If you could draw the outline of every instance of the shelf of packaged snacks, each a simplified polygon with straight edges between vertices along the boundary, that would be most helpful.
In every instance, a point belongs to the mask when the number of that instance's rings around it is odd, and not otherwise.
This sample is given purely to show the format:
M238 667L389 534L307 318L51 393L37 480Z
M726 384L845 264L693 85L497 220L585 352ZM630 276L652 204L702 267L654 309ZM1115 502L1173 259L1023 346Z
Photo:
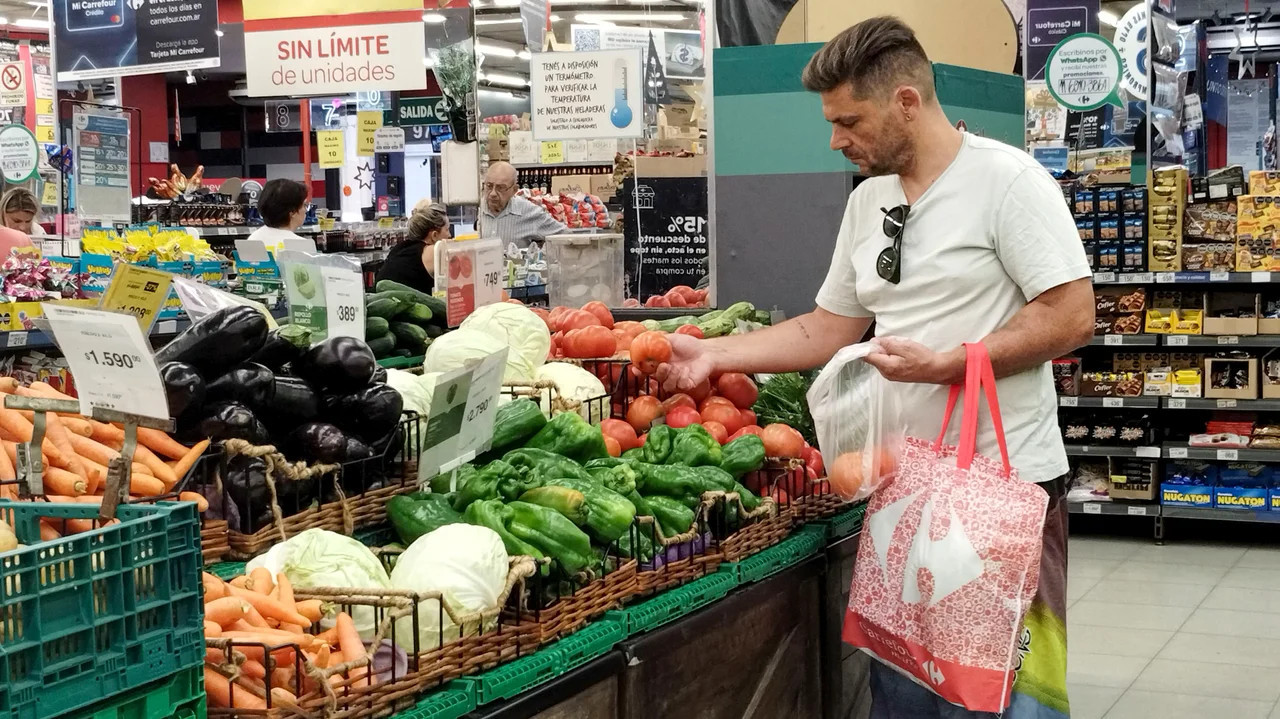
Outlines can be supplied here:
M1205 507L1188 507L1164 505L1161 509L1161 513L1164 518L1228 521L1280 523L1280 512L1233 509L1225 509Z
M195 227L175 227L169 229L181 229L194 236L203 238L214 237L247 237L262 226L197 226ZM318 225L308 225L293 231L298 235L317 234L321 231Z
M1280 463L1280 450L1270 449L1222 448L1190 447L1184 444L1165 444L1162 449L1162 457L1170 459L1191 459L1233 461L1246 461Z
M1092 346L1157 346L1158 336L1153 334L1108 334L1106 335L1096 335L1088 342Z
M1218 271L1212 272L1204 271L1200 272L1185 271L1181 272L1094 272L1092 282L1096 285L1190 284L1257 284L1280 283L1280 272L1236 272Z
M1161 504L1142 504L1114 501L1091 501L1089 502L1068 502L1068 512L1075 514L1088 514L1153 517L1160 516L1162 512Z
M1161 448L1150 446L1111 446L1067 444L1065 447L1067 456L1082 457L1126 457L1159 458L1161 454ZM1280 452L1276 453L1280 457Z
M1280 411L1280 399L1212 399L1196 398L1166 397L1161 399L1161 408L1170 409L1203 410L1218 410L1235 409L1259 411Z
M1159 407L1159 397L1079 397L1059 396L1059 407L1108 408L1123 408L1154 409Z
M1160 345L1171 347L1246 347L1269 348L1280 347L1280 335L1161 335Z

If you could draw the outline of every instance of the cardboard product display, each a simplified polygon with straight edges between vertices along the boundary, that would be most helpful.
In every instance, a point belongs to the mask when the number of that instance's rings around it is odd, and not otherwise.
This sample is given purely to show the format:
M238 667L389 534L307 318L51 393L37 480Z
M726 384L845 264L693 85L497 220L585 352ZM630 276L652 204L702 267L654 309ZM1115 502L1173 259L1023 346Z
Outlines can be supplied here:
M1178 369L1174 371L1170 397L1199 398L1203 395L1203 375L1200 369Z
M1204 302L1203 335L1257 335L1259 331L1260 302L1258 293L1226 292L1204 294Z
M1273 349L1264 354L1261 361L1261 372L1262 376L1261 395L1264 399L1280 399L1280 349Z
M1210 357L1205 359L1204 384L1204 397L1214 399L1257 399L1259 395L1259 363L1257 358L1247 357Z
M1109 479L1111 484L1108 494L1112 499L1119 500L1149 501L1156 499L1159 482L1158 466L1154 463L1138 461L1129 459L1111 458L1109 462Z
M570 175L552 176L550 189L553 195L565 194L573 196L585 194L594 194L591 189L592 175L580 174L576 175Z

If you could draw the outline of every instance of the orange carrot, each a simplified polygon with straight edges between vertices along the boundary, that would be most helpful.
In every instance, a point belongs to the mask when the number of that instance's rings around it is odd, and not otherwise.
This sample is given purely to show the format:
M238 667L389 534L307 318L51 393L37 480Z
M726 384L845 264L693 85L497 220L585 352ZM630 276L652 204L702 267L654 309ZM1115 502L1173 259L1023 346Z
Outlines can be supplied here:
M250 572L250 581L249 588L260 594L269 594L274 585L271 572L263 567L260 567Z
M0 437L17 442L30 442L33 434L33 424L15 410L0 407ZM58 450L46 435L41 448L51 464L59 467L66 468L66 458L62 452Z
M105 444L112 442L123 442L124 436L124 430L113 425L93 420L89 420L91 428L91 438L98 442Z
M318 599L300 601L296 603L296 611L300 614L313 622L319 621L322 615L322 601ZM336 634L332 639L336 641Z
M293 693L282 687L277 686L271 689L271 696L274 703L289 708L296 708L297 704L297 697ZM275 675L273 671L273 682Z
M196 503L198 512L203 512L207 510L209 506L207 499L202 495L196 492L184 491L179 494L179 501L190 501Z
M44 468L43 479L47 490L54 494L75 497L85 494L88 490L87 482L80 476L56 467L50 466Z
M341 612L337 615L336 623L339 639L339 645L346 661L354 661L366 655L365 647L350 616L345 612ZM370 681L366 678L367 668L351 669L352 686L368 686Z
M164 483L166 490L176 484L178 479L171 468L156 456L152 451L138 443L132 458L134 462L140 463L149 468L151 474Z
M205 682L205 689L211 704L218 707L266 710L266 702L243 688L233 691L231 687L231 683L226 676L207 666L204 668Z
M173 471L176 477L180 480L188 474L195 463L204 453L210 444L209 440L205 439L197 443L180 459L171 465Z
M43 541L49 541L57 539L61 537L61 534L55 529L44 521L39 522L40 538Z
M163 482L157 478L148 476L140 473L132 473L130 479L130 493L136 495L144 497L152 497L164 494L166 490Z
M37 392L44 396L57 399L79 401L74 398L62 392L45 382L37 381L29 384L29 388L33 391Z
M99 495L82 495L74 498L75 503L94 504L100 505L104 498Z
M299 613L293 605L286 605L281 602L273 600L265 594L261 594L247 589L233 588L232 594L246 600L265 617L270 617L279 621L296 624L306 627L311 626L311 620Z
M232 596L225 596L205 603L205 616L206 620L214 622L224 627L237 620L245 618L252 606L242 599Z
M208 572L202 572L202 582L204 590L204 602L208 602L228 595L229 593L226 587L226 583L220 578Z
M207 620L203 621L204 631L204 636L209 637L216 638L221 636L222 632L221 626L214 622Z
M167 434L162 431L145 427L138 427L138 441L159 455L172 460L181 460L188 452L188 448L174 440Z
M120 456L118 452L96 440L71 433L70 440L73 448L76 453L95 462L109 468L111 460Z
M248 575L240 575L235 577L227 582L232 586L240 587L242 588L246 587L248 580Z
M0 451L0 479L16 479L16 470L14 464L10 459L6 451ZM16 455L16 446L15 453Z
M245 621L256 628L270 628L267 621L257 609L252 606L252 602L248 602L250 606L246 613ZM232 596L236 596L234 587L232 591ZM237 597L242 599L245 597Z
M316 639L331 645L337 643L338 638L335 626L328 629L320 632L315 635Z
M82 466L86 469L87 476L87 482L91 487L90 492L97 492L104 489L106 481L107 471L106 467L82 456L77 455Z
M19 387L19 383L17 379L12 377L4 377L0 379L0 392L12 394L16 392Z
M60 414L59 418L68 431L86 437L91 436L92 432L92 427L89 421L80 417L76 417Z
M87 481L89 477L70 444L70 434L57 415L53 413L46 413L46 435L50 440L66 458L67 470L81 477Z

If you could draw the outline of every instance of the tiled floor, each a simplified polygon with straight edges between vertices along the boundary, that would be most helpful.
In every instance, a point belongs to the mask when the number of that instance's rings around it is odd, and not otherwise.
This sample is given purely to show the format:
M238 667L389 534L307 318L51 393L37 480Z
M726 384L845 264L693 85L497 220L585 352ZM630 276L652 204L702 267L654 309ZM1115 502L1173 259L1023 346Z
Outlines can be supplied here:
M1131 719L1157 717L1164 719L1280 719L1280 610L1280 548L1178 541L1159 547L1149 540L1073 536L1070 541L1068 593L1068 681L1073 719Z

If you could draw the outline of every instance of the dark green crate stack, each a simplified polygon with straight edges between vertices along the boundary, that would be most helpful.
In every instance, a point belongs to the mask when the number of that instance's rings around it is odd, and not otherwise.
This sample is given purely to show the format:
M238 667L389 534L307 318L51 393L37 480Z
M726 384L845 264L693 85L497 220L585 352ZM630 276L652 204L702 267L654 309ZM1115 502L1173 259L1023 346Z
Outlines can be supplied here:
M118 508L119 523L50 542L39 541L39 518L94 519L98 505L0 502L0 513L10 518L20 542L36 546L7 553L0 567L0 719L52 719L103 705L122 693L202 664L204 653L199 525L194 503L163 502L153 505L126 505Z
M180 670L168 678L127 693L119 697L102 702L90 709L68 715L67 719L207 719L207 707L202 668L198 666Z

